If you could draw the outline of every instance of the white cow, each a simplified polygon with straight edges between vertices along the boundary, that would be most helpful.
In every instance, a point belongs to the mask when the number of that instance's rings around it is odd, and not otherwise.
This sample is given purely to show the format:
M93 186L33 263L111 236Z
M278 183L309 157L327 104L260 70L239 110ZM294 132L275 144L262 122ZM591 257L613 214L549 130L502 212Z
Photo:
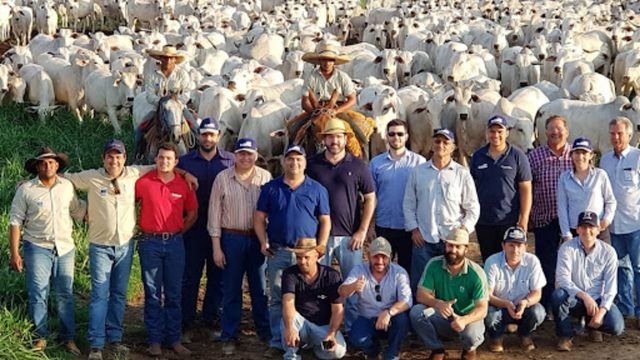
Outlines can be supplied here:
M44 122L46 118L52 111L58 107L55 104L55 94L53 86L53 82L42 66L35 64L28 64L20 68L19 73L27 85L27 101L34 106L27 107L27 111L37 113L40 120Z
M375 123L375 128L376 130L370 138L370 158L386 150L385 137L387 124L394 119L406 120L406 112L402 101L393 88L386 86L376 97L371 106L371 116Z
M614 66L613 78L618 95L630 96L632 90L634 90L636 94L640 94L640 49L634 49L618 54L615 59Z
M115 71L111 72L99 71L95 71L87 75L83 82L85 91L85 101L87 105L95 111L108 114L114 128L115 133L119 134L121 130L118 120L117 111L123 108L131 108L134 100L136 88L142 85L142 81L136 72L127 72Z
M228 150L232 149L242 126L241 107L239 102L235 100L235 95L231 90L221 87L209 87L204 89L200 97L200 104L198 110L198 115L202 118L210 117L215 119L219 122L221 129L221 135L218 143L220 147Z
M280 100L273 100L267 101L254 107L243 122L238 137L241 138L249 137L257 140L258 151L267 161L276 155L280 155L284 152L285 140L281 137L273 137L269 134L285 128L287 120L291 117L292 113L291 109Z
M616 97L615 86L612 80L599 73L593 72L576 76L567 89L571 98L601 104L613 102Z
M249 90L244 97L244 103L242 107L242 118L245 119L250 113L252 108L258 104L274 100L279 100L290 106L300 103L304 91L303 87L304 81L301 79L293 79L273 86L261 87L255 87Z
M30 7L22 6L15 6L12 11L13 14L10 21L12 33L18 45L26 45L29 41L31 34L34 20L33 11Z
M35 12L35 16L36 30L40 33L51 35L55 34L58 23L58 15L54 8L52 3L47 2L40 5L36 7Z

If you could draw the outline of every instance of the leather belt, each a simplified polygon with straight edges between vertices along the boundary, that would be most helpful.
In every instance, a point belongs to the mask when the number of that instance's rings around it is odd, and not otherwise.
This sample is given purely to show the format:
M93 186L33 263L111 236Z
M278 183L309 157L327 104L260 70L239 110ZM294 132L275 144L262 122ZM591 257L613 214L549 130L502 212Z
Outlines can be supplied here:
M148 233L144 232L142 233L144 237L156 237L160 238L164 241L166 241L179 234L178 232L173 233L169 232L155 233Z
M256 236L255 231L252 229L246 230L234 229L226 228L222 228L222 231L225 232L232 234L244 236Z

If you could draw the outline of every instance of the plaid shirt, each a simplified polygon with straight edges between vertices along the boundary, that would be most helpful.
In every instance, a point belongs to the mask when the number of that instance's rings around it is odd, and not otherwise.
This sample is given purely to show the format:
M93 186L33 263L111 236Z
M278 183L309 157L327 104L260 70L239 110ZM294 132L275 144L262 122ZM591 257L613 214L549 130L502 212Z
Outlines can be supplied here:
M557 207L556 194L559 176L563 172L572 168L572 162L570 156L571 145L566 144L560 156L556 156L546 144L528 153L528 156L531 168L533 180L532 184L533 188L533 201L531 215L531 221L534 228L542 227L548 224L553 220L557 218Z

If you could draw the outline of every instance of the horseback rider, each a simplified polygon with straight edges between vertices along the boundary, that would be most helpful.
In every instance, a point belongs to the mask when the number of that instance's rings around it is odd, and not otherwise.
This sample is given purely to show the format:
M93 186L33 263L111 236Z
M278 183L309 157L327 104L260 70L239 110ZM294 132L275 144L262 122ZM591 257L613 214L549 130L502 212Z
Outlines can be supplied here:
M153 110L148 113L144 118L143 122L135 130L135 134L134 143L136 151L136 159L144 157L146 145L144 140L144 136L152 120L156 114L159 104L163 98L170 96L175 100L179 101L183 106L184 116L193 132L197 127L197 122L193 114L187 109L186 105L189 100L189 95L193 86L189 75L184 69L175 66L186 60L186 56L183 52L178 52L174 46L166 45L160 50L148 50L148 55L159 63L158 69L150 73L145 74L145 83L146 101L153 106Z

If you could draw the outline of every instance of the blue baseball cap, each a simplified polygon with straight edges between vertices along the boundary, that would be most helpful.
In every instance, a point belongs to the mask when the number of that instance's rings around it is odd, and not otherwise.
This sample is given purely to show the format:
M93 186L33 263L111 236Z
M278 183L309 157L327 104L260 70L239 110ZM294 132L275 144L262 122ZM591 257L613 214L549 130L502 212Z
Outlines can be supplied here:
M594 151L593 150L592 144L591 141L587 138L583 137L579 137L574 140L574 141L572 145L571 151L580 150L584 150L590 152Z
M580 213L578 217L578 226L583 225L588 225L596 227L599 227L599 222L598 215L594 212L590 211L587 211Z
M285 157L289 155L290 153L295 152L296 152L303 156L306 156L306 152L305 152L304 148L299 145L295 144L289 144L285 152Z
M508 124L507 119L504 118L498 115L497 115L490 117L487 123L487 128L489 128L494 125L498 125L506 129L508 128Z
M241 151L245 151L253 153L257 153L257 144L255 139L249 138L240 138L236 143L234 150L234 153L237 153Z
M104 144L103 151L103 155L106 154L111 151L116 151L122 154L126 154L126 151L124 143L120 140L116 139L112 139L108 141Z
M433 135L434 139L437 136L443 136L455 142L455 134L450 130L446 128L438 128L440 129L435 129Z
M513 226L513 227L508 228L505 233L503 239L504 242L514 242L525 243L527 242L526 233L522 228L517 226Z
M220 129L219 123L214 119L209 117L207 117L203 119L202 120L199 127L199 133L201 134L209 132L214 133L219 133Z

